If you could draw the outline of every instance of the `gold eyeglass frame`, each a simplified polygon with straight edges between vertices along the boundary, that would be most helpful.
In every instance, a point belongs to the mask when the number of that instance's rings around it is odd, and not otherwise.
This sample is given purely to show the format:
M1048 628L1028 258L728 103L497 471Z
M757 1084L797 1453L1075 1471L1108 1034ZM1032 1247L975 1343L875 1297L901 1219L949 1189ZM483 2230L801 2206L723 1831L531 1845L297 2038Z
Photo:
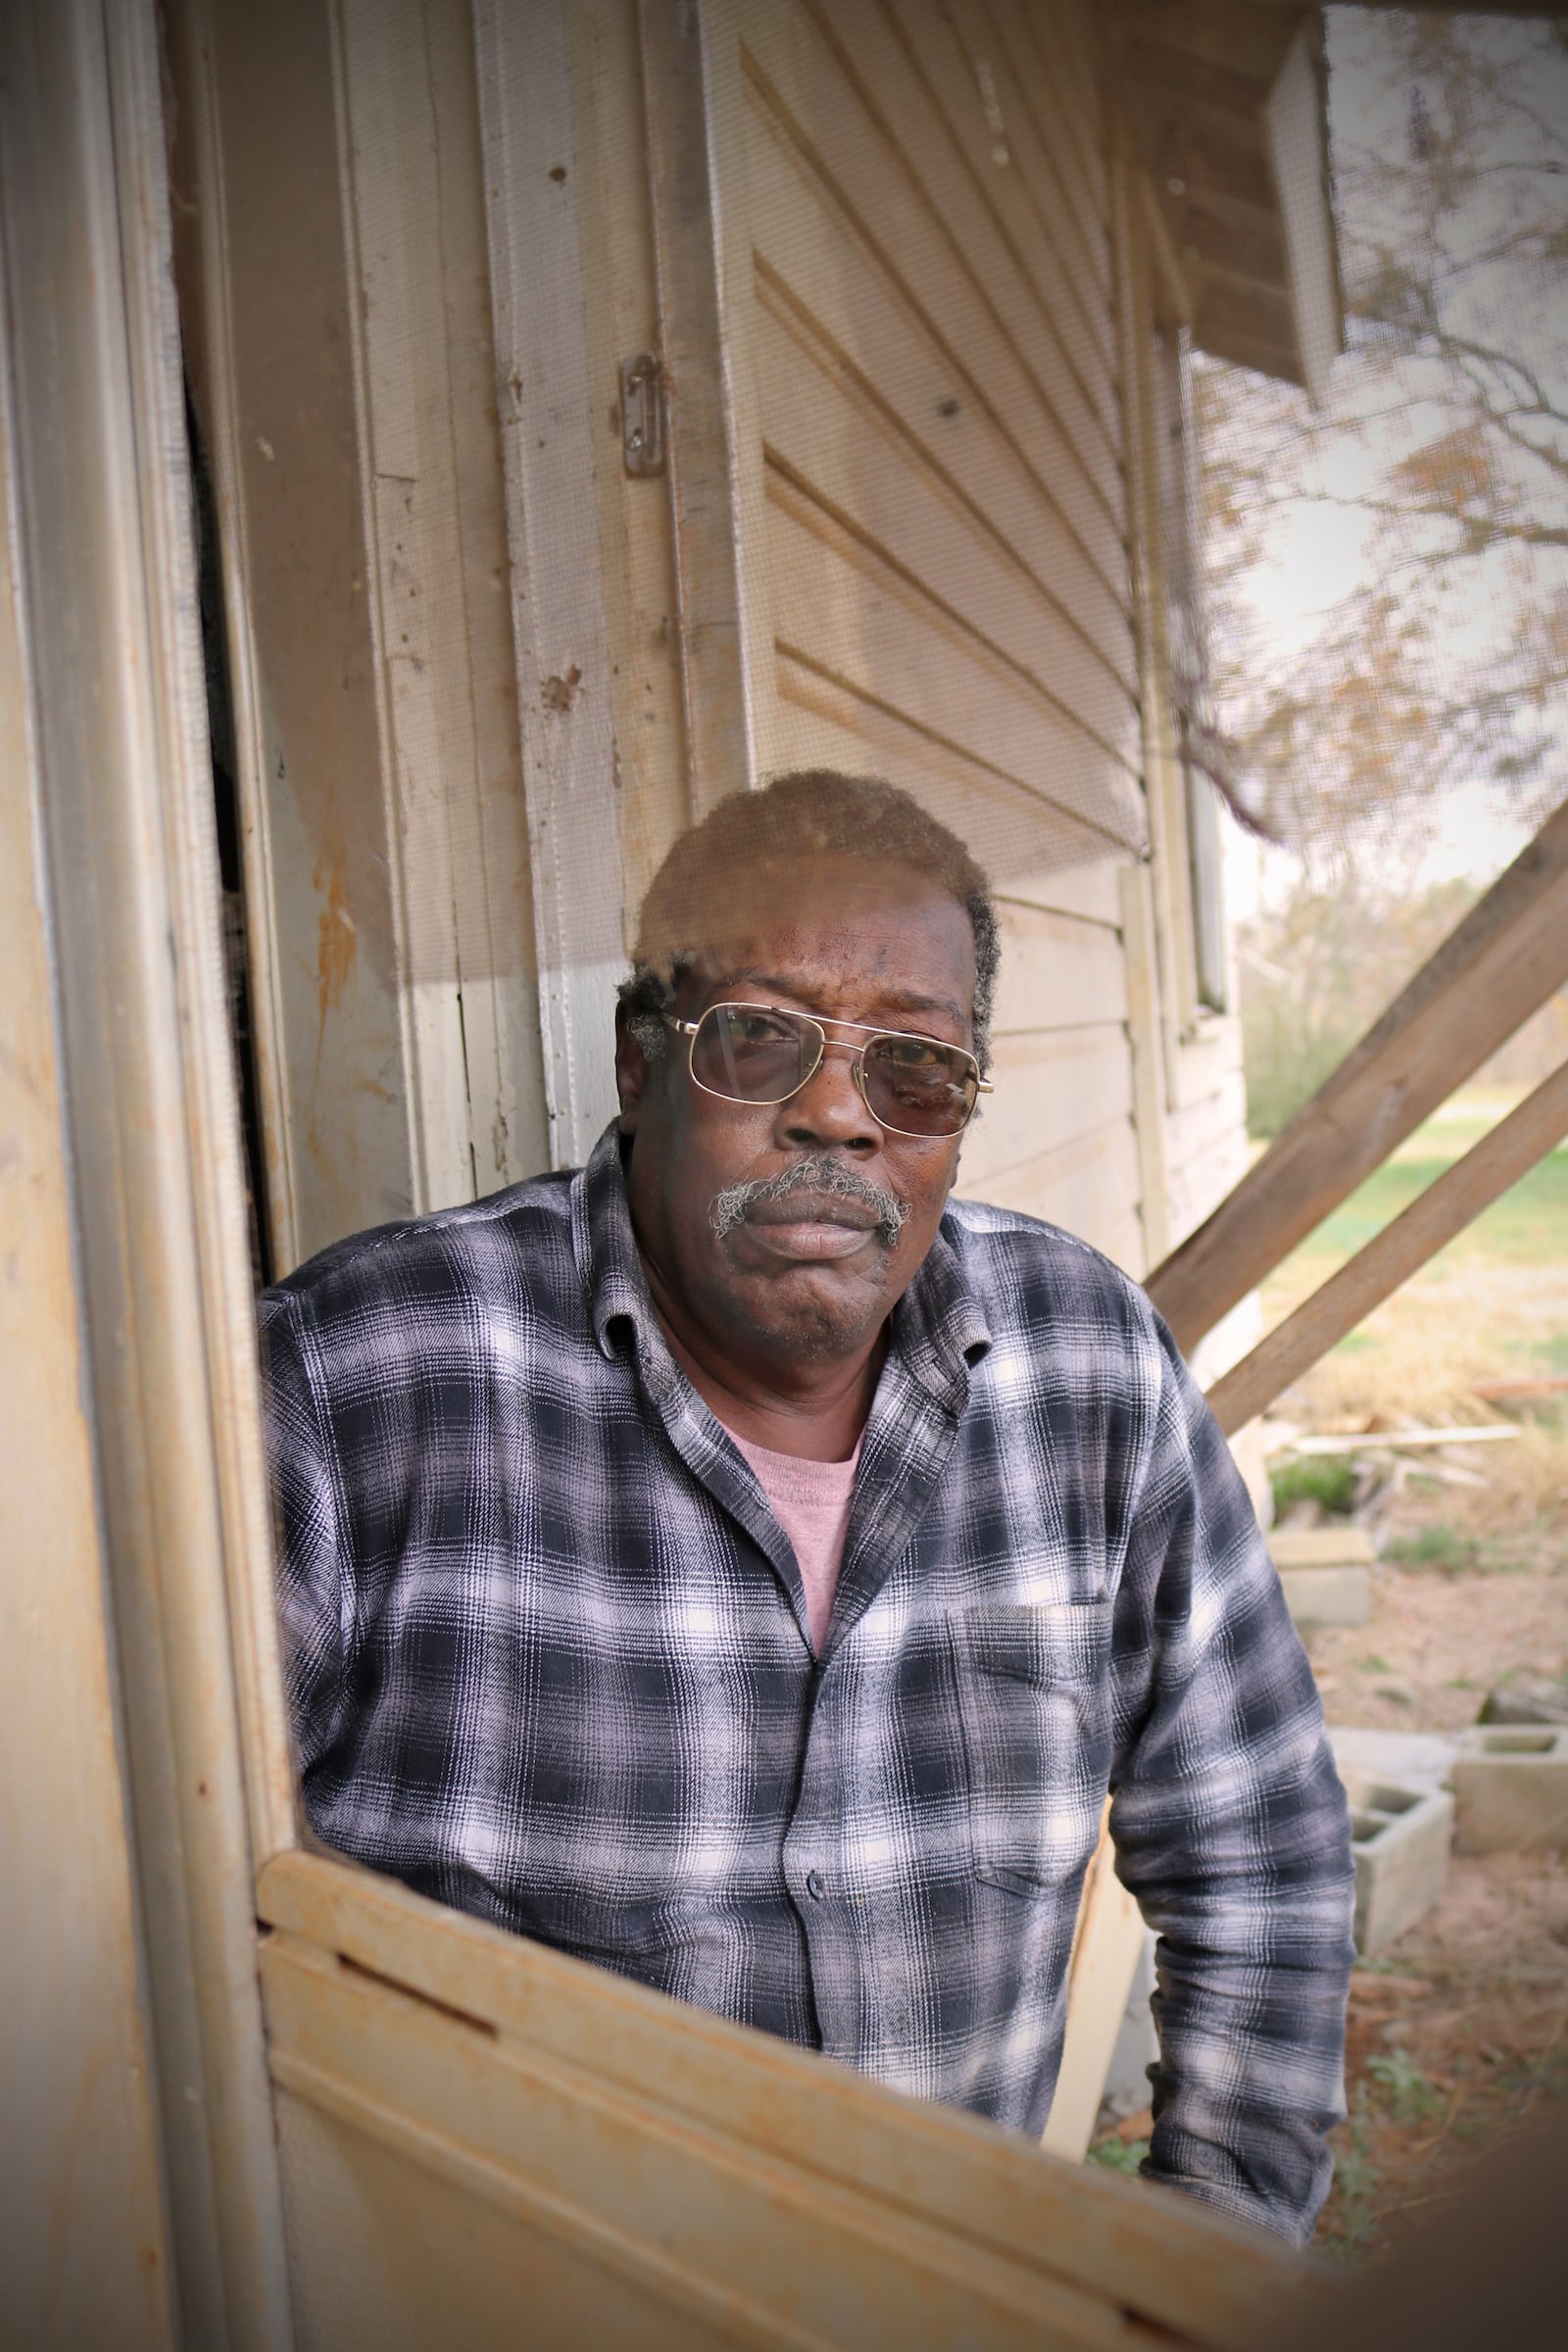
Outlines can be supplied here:
M830 1046L852 1054L852 1075L858 1092L869 1114L884 1131L921 1142L951 1141L965 1132L977 1109L980 1096L994 1094L994 1084L982 1075L977 1057L969 1050L920 1032L903 1032L876 1025L821 1018L773 1004L727 1001L707 1007L696 1022L667 1013L662 1016L669 1026L688 1039L688 1072L694 1085L714 1100L770 1108L793 1099L817 1075ZM708 1086L697 1077L692 1063L695 1036L709 1015L725 1010L765 1013L802 1024L817 1033L817 1056L805 1076L785 1094L772 1099L733 1096ZM864 1083L864 1055L873 1042L883 1038L934 1046L964 1057L974 1073L975 1096L959 1128L936 1135L899 1128L883 1117L870 1102ZM826 1034L827 1026L853 1029L864 1033L864 1042L858 1049Z

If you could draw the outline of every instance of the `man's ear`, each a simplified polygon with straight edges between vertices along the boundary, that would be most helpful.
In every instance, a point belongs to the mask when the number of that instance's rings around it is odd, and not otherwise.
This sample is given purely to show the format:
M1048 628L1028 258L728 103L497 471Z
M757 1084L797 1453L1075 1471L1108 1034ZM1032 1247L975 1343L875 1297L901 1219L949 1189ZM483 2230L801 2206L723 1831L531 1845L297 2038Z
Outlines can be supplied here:
M632 1032L626 1004L618 1001L615 1009L615 1042L614 1064L619 1109L619 1131L626 1136L634 1135L652 1074L645 1048Z

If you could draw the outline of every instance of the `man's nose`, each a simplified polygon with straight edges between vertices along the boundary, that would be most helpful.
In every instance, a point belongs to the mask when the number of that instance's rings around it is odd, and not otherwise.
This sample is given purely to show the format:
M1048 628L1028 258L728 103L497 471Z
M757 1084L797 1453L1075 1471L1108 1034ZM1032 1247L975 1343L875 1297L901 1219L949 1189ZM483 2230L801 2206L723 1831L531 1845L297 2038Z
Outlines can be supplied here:
M867 1109L854 1079L852 1055L830 1044L816 1071L807 1085L779 1106L777 1140L789 1149L836 1148L863 1157L881 1149L881 1130Z

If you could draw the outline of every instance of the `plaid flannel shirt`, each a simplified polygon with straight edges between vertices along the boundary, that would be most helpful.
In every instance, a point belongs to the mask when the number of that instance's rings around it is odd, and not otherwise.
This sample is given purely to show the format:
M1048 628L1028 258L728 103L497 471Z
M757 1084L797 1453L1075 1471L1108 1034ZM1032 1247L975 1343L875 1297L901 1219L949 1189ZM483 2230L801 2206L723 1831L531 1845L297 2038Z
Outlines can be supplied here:
M1331 2172L1323 2134L1339 2119L1351 1879L1348 1823L1312 1681L1243 1486L1211 1417L1143 1292L1090 1248L1029 1217L956 1200L899 1308L866 1431L829 1637L813 1657L796 1559L745 1460L670 1357L639 1265L612 1129L583 1169L336 1245L269 1295L262 1309L290 1689L309 1818L327 1843L437 1899L855 2066L880 2081L1039 2133L1057 2075L1074 1915L1108 1789L1118 1872L1158 1933L1152 2176L1299 2240L1308 2234Z

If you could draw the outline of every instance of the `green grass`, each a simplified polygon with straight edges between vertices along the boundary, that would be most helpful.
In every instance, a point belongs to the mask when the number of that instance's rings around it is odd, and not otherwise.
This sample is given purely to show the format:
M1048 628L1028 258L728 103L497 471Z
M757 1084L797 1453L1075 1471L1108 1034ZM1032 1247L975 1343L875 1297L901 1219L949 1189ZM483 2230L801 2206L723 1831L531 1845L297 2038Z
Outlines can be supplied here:
M1560 1149L1542 1160L1433 1261L1434 1265L1470 1253L1512 1264L1560 1263L1568 1254L1568 1150ZM1457 1123L1440 1128L1430 1124L1420 1132L1421 1155L1389 1161L1364 1184L1300 1247L1303 1256L1340 1259L1351 1255L1413 1201L1485 1131L1481 1126ZM1568 1355L1568 1342L1558 1336L1555 1352Z
M1422 1528L1408 1536L1391 1540L1385 1544L1383 1557L1400 1565L1453 1576L1473 1571L1478 1564L1480 1547L1474 1540L1463 1537L1444 1522Z
M1270 1474L1276 1519L1300 1500L1312 1500L1334 1515L1348 1516L1353 1511L1358 1482L1357 1471L1347 1457L1306 1457L1287 1460Z
M1129 2142L1110 2136L1090 2149L1090 2162L1122 2173L1136 2176L1143 2161L1150 2152L1150 2140L1140 2138Z
M1404 2122L1419 2120L1437 2113L1443 2103L1430 2080L1402 2047L1396 2047L1389 2055L1370 2058L1366 2071L1387 2094L1391 2110L1396 2121Z
M1370 2153L1369 2090L1364 2082L1357 2087L1348 2122L1348 2144L1342 2144L1336 2155L1335 2180L1342 2236L1327 2249L1331 2255L1348 2262L1357 2261L1368 2248L1376 2224L1375 2200L1381 2183L1379 2169Z

